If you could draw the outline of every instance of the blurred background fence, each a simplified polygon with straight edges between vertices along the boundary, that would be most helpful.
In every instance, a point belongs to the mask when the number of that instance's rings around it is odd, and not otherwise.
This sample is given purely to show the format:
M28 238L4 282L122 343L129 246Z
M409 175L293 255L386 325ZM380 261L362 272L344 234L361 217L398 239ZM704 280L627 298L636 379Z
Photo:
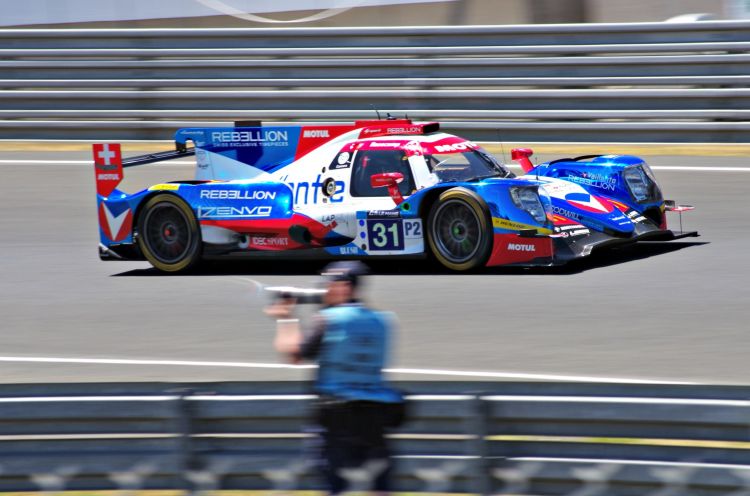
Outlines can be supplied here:
M528 495L748 495L750 486L750 387L547 383L418 382L398 384L409 393L410 419L392 435L398 489L404 491ZM253 489L268 490L319 489L321 485L309 452L316 439L308 423L313 398L301 382L262 383L0 385L0 491L183 489L191 491L226 489ZM359 489L365 489L380 467L376 464L343 474Z
M239 120L331 122L375 116L373 109L414 118L442 120L446 129L480 141L747 142L750 131L750 21L703 21L688 23L575 24L560 25L318 28L119 29L0 29L0 137L7 139L168 139L178 127L226 124Z

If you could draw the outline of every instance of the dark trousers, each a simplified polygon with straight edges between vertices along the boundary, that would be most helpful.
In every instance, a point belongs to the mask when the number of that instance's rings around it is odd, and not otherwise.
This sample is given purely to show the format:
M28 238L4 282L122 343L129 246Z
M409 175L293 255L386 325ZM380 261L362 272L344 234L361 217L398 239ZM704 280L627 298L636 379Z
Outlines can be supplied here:
M391 465L385 434L388 417L387 406L382 403L363 401L330 401L322 400L318 409L318 420L322 430L323 445L322 450L323 472L332 495L347 491L347 480L341 476L341 470L349 468L362 468L369 460L369 466L382 469L374 479L371 490L387 491Z

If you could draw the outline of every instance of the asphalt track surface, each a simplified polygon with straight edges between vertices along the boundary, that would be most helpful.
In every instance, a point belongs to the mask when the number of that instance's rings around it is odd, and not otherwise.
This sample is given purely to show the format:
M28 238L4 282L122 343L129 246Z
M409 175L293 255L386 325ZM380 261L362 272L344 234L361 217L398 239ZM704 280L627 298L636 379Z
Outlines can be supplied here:
M391 367L402 369L395 378L413 380L536 378L565 376L687 382L750 383L750 217L747 206L750 161L745 157L653 157L649 159L667 197L698 207L684 217L685 227L699 230L702 237L662 244L645 244L609 252L556 269L495 269L472 275L443 273L422 262L381 262L374 264L367 292L371 304L397 313L400 324ZM212 265L193 276L163 276L143 262L99 262L92 166L74 163L33 163L39 160L86 161L90 155L82 152L0 152L0 382L293 380L308 376L309 370L287 369L272 348L273 324L260 313L265 300L255 284L315 285L321 263L272 261ZM160 181L193 177L191 166L151 165L128 170L123 189L130 192ZM458 376L456 371L493 373ZM730 170L700 170L696 167L722 167ZM686 166L688 170L660 169Z

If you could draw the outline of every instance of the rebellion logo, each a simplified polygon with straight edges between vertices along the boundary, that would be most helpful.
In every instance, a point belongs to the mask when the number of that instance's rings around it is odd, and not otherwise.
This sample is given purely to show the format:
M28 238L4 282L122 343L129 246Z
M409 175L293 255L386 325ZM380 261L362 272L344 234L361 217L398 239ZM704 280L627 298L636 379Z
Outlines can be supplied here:
M535 252L537 248L533 245L522 244L516 243L509 243L506 248L510 251L531 252Z
M261 129L252 131L235 131L211 132L211 138L213 142L226 142L230 143L245 142L271 142L288 141L288 131L268 130Z
M254 191L231 190L223 189L214 189L212 190L202 190L200 193L200 199L221 199L244 200L275 200L277 192L273 191L254 190Z

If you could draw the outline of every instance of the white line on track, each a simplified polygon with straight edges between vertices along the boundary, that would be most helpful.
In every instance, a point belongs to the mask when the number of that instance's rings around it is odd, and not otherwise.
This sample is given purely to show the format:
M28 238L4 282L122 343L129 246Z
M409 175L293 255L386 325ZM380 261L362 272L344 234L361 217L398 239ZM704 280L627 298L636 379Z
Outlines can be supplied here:
M711 166L650 166L654 170L694 171L725 172L750 172L750 167L733 167ZM22 165L93 165L91 160L40 160L26 159L22 160L2 159L0 164L5 165L11 165L15 164ZM171 161L164 164L159 164L158 167L173 166L194 166L196 162L188 161ZM520 168L520 166L515 164L504 164L511 168Z
M445 376L469 378L494 379L508 379L542 381L588 382L600 383L693 385L699 383L627 378L586 376L488 371L477 371L407 368L390 368L384 370L388 373L410 375ZM135 365L205 367L247 368L278 369L314 369L317 365L295 365L274 363L203 361L139 359L91 358L41 357L17 356L0 356L0 362L19 363L54 363L106 365Z
M44 160L26 159L20 160L5 159L0 160L0 164L12 164L35 165L89 165L93 166L93 161L89 160ZM188 165L192 166L196 165L194 161L175 161L164 164L160 164L159 167L179 165L182 166Z

